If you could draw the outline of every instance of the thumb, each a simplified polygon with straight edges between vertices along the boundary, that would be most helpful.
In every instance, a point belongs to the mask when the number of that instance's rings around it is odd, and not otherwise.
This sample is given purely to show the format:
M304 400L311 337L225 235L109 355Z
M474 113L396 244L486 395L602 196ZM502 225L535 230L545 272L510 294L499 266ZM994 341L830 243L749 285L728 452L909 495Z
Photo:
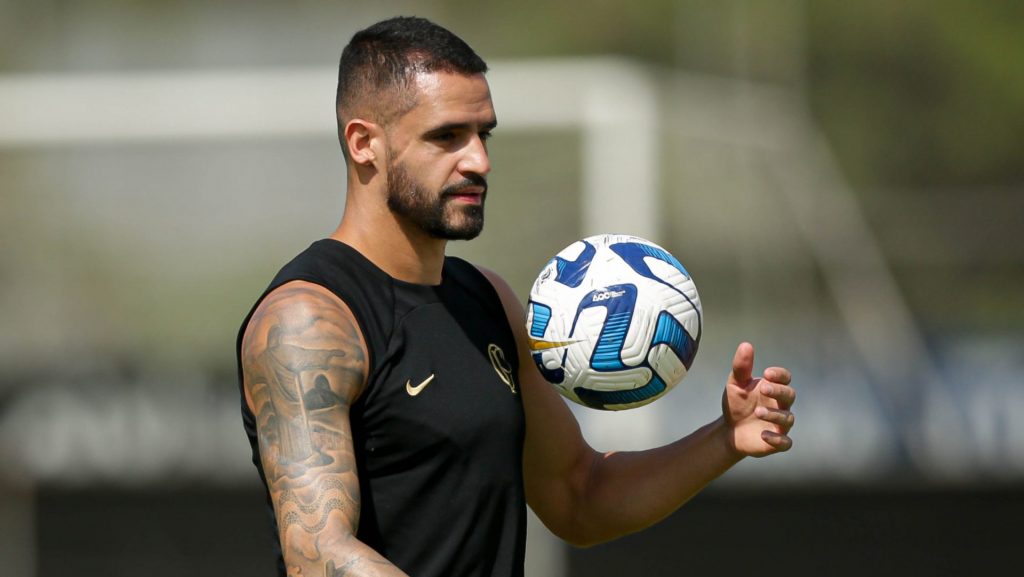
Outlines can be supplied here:
M749 342L742 342L737 349L732 364L732 370L729 379L729 383L742 386L749 382L752 377L754 357L754 348Z

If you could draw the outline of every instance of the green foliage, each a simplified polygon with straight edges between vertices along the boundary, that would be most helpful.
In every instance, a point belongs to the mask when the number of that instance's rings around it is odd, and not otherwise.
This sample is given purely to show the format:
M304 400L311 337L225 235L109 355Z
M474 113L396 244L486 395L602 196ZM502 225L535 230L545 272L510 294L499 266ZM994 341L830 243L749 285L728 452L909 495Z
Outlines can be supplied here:
M1013 0L966 1L890 0L841 1L837 0L730 0L600 0L584 3L568 0L530 0L489 4L486 11L468 0L449 0L440 3L448 18L482 52L493 58L517 58L614 54L691 71L802 85L850 180L865 187L907 188L1011 185L1024 179L1024 164L1018 161L1024 138L1024 3Z
M830 1L808 3L809 98L831 139L848 174L856 183L870 186L945 187L1011 185L1024 179L1024 165L1019 160L1024 131L1024 71L1024 5L1013 1L980 2L872 1L853 3Z

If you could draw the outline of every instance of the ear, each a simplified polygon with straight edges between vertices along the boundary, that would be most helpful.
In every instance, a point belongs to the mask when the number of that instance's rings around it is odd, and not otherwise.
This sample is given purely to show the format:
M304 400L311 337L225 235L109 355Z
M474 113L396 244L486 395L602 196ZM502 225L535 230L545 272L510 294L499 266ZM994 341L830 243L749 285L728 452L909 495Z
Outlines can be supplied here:
M356 164L366 166L372 165L380 158L383 132L380 126L375 123L357 118L346 123L344 131L344 142L348 149L350 159Z

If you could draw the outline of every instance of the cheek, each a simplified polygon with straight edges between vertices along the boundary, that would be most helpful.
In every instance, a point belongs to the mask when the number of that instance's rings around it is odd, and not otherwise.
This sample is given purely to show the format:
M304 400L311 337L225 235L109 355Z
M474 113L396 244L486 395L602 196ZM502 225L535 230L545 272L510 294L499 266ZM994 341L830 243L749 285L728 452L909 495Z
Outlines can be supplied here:
M455 168L455 164L450 162L450 159L446 157L438 157L418 167L418 172L413 172L414 176L421 185L428 190L435 193L440 191L446 186L457 182L461 180Z
M411 177L420 187L431 192L436 193L448 185L457 183L463 180L458 170L458 155L436 146L424 146L420 147L412 147L403 154L400 161Z

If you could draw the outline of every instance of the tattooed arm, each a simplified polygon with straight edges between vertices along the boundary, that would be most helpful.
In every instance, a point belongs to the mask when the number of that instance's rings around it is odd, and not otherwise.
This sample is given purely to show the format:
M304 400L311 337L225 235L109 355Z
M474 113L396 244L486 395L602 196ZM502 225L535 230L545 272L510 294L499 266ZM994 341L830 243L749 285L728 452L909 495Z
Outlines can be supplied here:
M360 331L349 309L337 297L319 285L298 281L279 287L264 299L251 318L243 339L242 354L246 401L256 417L261 458L277 520L281 545L289 577L392 576L406 575L370 548L355 538L360 512L359 485L350 427L349 408L361 392L367 376L366 348Z

